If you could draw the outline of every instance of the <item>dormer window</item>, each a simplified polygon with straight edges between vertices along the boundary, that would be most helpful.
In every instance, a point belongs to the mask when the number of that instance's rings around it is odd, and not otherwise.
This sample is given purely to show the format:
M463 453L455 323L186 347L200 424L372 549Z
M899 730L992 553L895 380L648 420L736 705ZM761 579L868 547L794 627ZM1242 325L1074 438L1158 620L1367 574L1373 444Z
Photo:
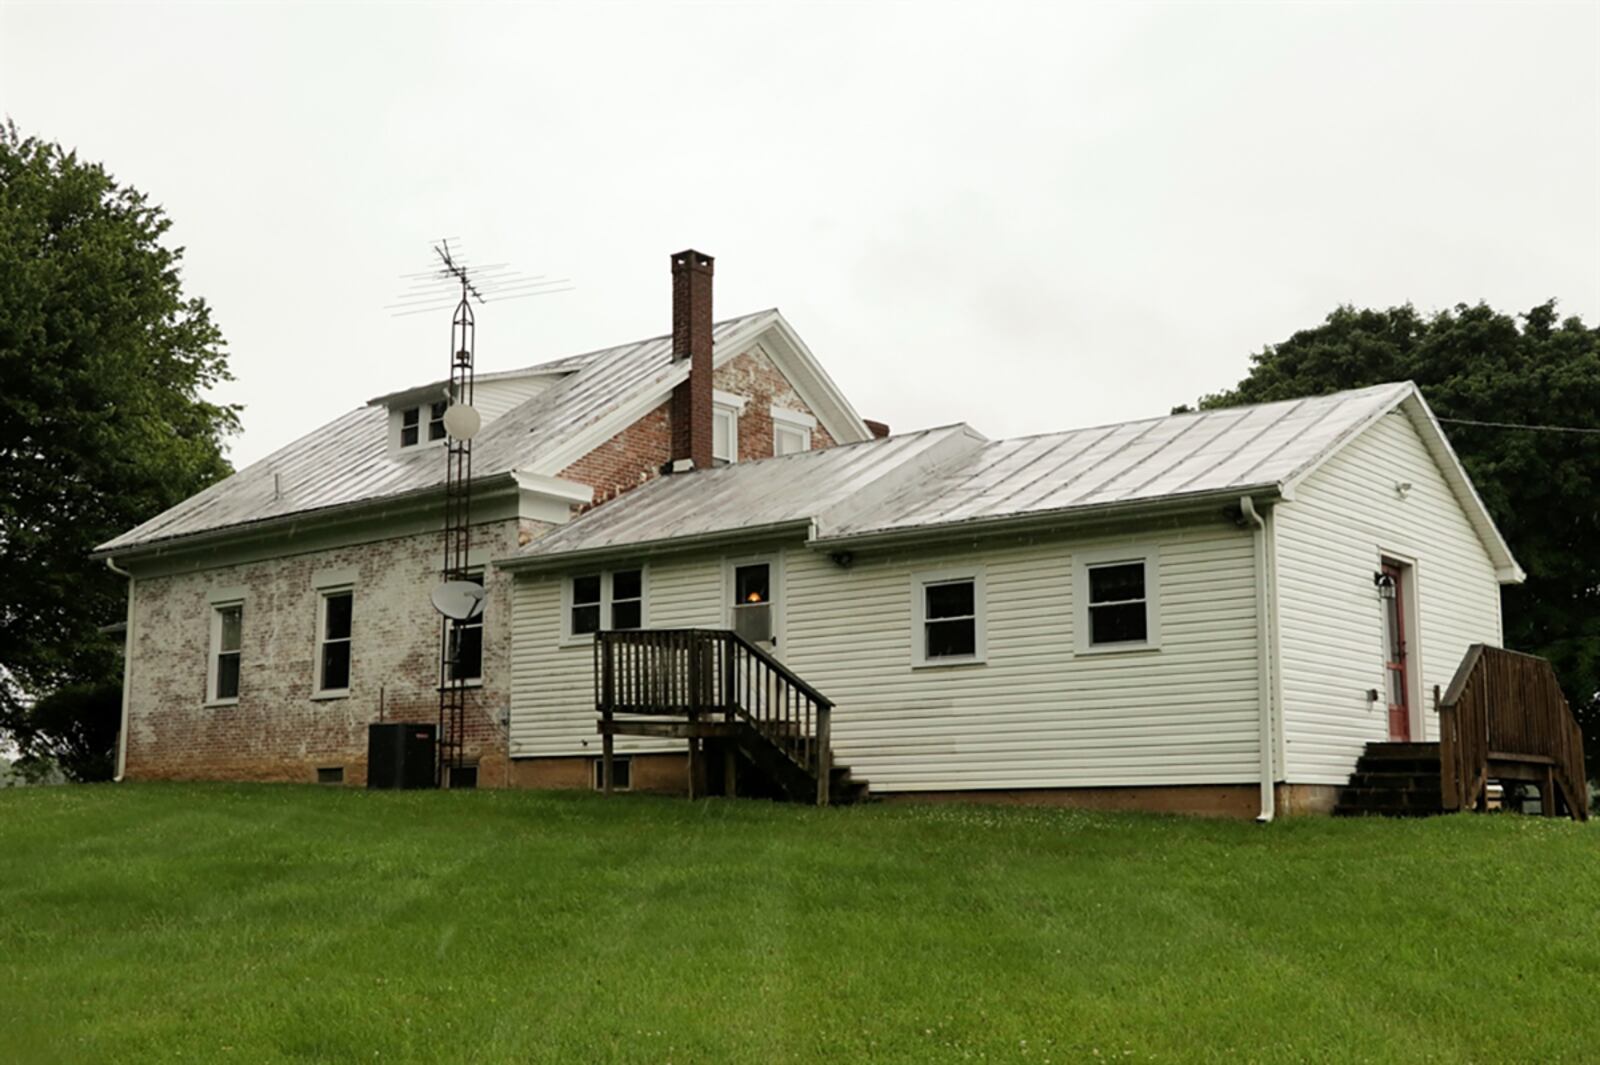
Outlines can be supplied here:
M427 413L426 436L428 443L444 439L446 432L443 419L448 405L443 401L437 401L425 407L421 406L406 408L401 411L400 446L403 448L416 446L421 442L423 429L422 423L424 411Z

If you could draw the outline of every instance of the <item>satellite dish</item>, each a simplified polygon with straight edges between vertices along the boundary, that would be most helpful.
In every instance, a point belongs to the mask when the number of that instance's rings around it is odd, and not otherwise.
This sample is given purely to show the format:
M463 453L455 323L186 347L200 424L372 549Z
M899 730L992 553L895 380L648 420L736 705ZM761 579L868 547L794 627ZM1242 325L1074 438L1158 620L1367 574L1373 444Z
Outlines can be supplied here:
M470 440L481 429L481 416L472 406L464 404L452 404L446 411L443 417L444 426L450 436L462 440Z
M485 590L482 585L471 581L447 581L435 588L431 594L432 603L438 612L448 618L459 621L472 620L481 614L484 606Z

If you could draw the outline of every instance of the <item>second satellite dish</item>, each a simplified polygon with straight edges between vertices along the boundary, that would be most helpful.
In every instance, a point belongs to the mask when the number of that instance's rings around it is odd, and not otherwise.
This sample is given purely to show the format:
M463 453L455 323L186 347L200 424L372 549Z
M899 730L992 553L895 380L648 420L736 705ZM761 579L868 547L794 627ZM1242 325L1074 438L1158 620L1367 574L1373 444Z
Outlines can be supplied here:
M451 437L462 440L470 440L481 429L481 416L472 406L464 404L452 404L446 411L443 417L444 427Z
M431 600L437 611L446 617L459 621L472 620L481 614L484 606L485 590L482 585L471 581L447 581L435 588L431 595Z

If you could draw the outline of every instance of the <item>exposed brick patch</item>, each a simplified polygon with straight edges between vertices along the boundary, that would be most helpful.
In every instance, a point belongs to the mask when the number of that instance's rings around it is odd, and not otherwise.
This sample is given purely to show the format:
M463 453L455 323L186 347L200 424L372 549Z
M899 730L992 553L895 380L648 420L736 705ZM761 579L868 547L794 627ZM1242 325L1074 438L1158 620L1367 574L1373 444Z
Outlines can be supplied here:
M598 505L654 478L670 460L672 446L671 423L671 402L661 405L562 471L559 477L593 487L595 494L593 505Z
M131 779L201 779L314 781L317 767L344 766L346 784L364 785L367 724L384 719L437 722L441 622L428 596L439 579L441 536L425 534L188 573L136 580L126 776ZM484 787L506 781L506 751L501 716L509 706L511 577L490 567L485 617L484 684L468 696L465 759L478 762ZM313 700L318 575L341 569L355 570L351 691L347 698ZM244 610L240 697L237 705L206 706L212 591L243 589ZM533 539L549 527L511 520L476 527L472 544L492 557L511 555L523 535Z
M740 461L773 456L774 439L773 420L770 413L771 406L816 415L801 399L789 381L759 348L753 348L728 361L714 373L714 386L718 390L747 397L748 402L739 420L738 453ZM836 443L819 423L812 431L812 450L830 447Z

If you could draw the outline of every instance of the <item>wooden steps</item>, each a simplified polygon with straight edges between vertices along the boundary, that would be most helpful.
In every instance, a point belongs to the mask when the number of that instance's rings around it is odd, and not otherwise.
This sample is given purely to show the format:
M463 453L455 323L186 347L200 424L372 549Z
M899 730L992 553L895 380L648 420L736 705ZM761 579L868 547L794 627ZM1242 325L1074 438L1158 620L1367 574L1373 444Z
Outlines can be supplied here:
M1369 743L1334 810L1336 816L1358 816L1420 817L1445 813L1441 784L1440 748L1438 743L1390 743Z

